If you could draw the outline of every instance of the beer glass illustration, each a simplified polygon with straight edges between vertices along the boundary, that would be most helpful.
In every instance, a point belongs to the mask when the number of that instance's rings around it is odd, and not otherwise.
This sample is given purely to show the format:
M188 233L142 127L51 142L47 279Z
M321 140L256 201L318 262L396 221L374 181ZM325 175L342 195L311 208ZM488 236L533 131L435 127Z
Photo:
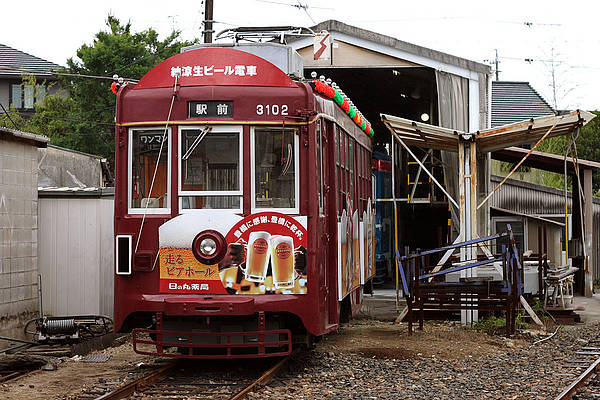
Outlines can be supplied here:
M275 235L270 238L271 260L273 279L275 289L286 289L293 288L295 279L294 256L294 247L293 238L287 236Z
M257 231L259 232L251 232L249 236L245 274L245 280L253 282L264 282L265 280L268 267L269 257L269 241L271 235L267 232Z
M352 215L353 214L349 213L347 219L346 227L345 229L347 244L346 270L346 290L347 294L351 289L352 287L353 277L354 264L353 255L353 226Z

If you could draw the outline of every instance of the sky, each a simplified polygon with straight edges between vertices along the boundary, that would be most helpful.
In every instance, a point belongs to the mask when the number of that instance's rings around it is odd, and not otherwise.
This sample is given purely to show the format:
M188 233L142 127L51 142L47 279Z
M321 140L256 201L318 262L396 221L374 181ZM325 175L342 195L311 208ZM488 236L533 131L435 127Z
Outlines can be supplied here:
M499 2L453 0L449 1L363 0L299 0L309 7L305 10L289 5L298 4L298 0L214 0L215 31L219 31L236 26L256 26L279 25L309 26L328 19L334 19L411 43L479 62L492 64L498 54L500 80L527 81L554 107L555 101L559 109L600 109L600 52L600 1L506 0ZM107 0L88 2L59 0L52 2L34 0L27 3L28 9L17 1L3 2L3 21L0 25L0 43L64 66L68 57L76 57L77 49L83 44L92 44L96 32L106 29L106 16L111 14L123 21L130 21L135 31L154 28L164 37L173 29L181 30L183 39L201 37L204 1Z

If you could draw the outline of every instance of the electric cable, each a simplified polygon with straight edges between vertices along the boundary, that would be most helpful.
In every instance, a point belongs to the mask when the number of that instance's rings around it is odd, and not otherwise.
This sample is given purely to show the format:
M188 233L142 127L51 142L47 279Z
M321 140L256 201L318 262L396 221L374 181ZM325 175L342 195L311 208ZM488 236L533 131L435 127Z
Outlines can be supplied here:
M148 196L150 196L152 192L154 185L164 145L167 134L174 101L177 95L177 84L179 75L176 75L173 89L173 93L169 110L162 138L158 156L157 158L153 175L148 193ZM149 206L149 201L147 201L139 231L134 252L137 252L143 229L145 220Z

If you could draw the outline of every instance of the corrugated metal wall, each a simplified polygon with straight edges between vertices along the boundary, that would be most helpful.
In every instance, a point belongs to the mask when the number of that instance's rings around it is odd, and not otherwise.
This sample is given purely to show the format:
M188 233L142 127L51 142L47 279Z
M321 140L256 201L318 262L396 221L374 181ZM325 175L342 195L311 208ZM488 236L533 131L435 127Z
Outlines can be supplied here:
M533 215L551 215L553 214L564 215L564 192L558 189L532 183L509 179L501 188L490 200L490 205L496 207ZM595 234L592 246L594 263L594 277L600 277L600 234ZM600 198L594 197L593 202L593 229L596 233L600 232ZM491 181L493 188L504 178L496 176L491 176ZM570 214L572 208L572 194L568 191L568 209Z
M38 232L38 268L42 278L43 300L44 314L57 316L64 315L99 314L113 317L113 260L114 256L113 229L113 197L85 197L63 196L61 197L40 197L38 204L39 215Z

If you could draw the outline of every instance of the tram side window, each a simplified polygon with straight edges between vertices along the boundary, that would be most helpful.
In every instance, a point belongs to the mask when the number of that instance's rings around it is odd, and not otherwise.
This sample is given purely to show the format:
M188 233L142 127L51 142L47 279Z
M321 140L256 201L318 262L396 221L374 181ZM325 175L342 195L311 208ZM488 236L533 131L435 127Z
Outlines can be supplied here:
M294 129L264 129L256 128L254 134L254 189L255 193L254 208L270 208L293 209L297 207L296 179L297 179L295 147L296 135Z
M180 154L180 200L182 209L241 209L240 162L240 132L214 127L206 127L201 129L181 129L180 136L181 149Z
M168 164L169 154L169 135L164 135L164 130L132 130L130 136L131 158L130 172L131 174L130 184L131 194L131 208L154 209L160 208L164 209L169 208L169 192L168 188L169 176L169 168ZM164 139L164 143L161 151L161 144Z
M318 120L316 126L316 134L317 152L318 186L319 210L322 214L324 210L324 202L323 179L323 159L322 136L322 120Z

